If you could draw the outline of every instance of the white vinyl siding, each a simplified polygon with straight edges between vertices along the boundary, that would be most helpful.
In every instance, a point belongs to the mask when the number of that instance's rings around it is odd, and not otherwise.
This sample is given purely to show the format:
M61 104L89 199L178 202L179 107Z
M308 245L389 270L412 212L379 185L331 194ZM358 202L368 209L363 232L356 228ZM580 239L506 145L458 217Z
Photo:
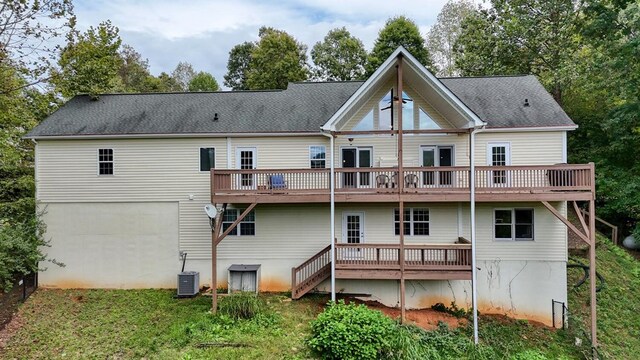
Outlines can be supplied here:
M476 165L481 166L485 166L488 164L487 159L488 152L487 147L494 143L509 143L509 155L510 165L516 166L537 165L550 165L564 162L563 149L563 138L565 131L540 131L536 132L484 132L476 135Z
M539 203L477 203L477 256L479 260L493 261L497 260L514 261L527 260L550 261L567 261L567 230L565 225ZM535 241L494 241L494 209L514 209L512 208L534 209L534 235ZM462 236L470 240L469 209L468 204L463 204L462 213ZM562 202L551 203L561 214L566 214L566 203Z
M140 202L177 201L179 205L179 250L187 251L192 259L210 259L210 226L203 210L204 205L211 202L209 172L201 172L199 166L199 148L215 147L215 164L217 169L235 168L236 147L253 147L257 149L257 168L309 168L309 146L324 145L329 153L329 140L322 136L304 136L300 137L264 137L230 138L228 144L225 138L73 140L38 140L36 175L39 201L43 203ZM246 250L239 250L235 246L246 247L246 239L255 239L249 244L265 251L264 244L271 245L264 256L297 256L299 260L314 254L326 243L328 222L328 204L319 204L306 207L287 205L277 207L260 205L255 209L257 234L239 242L225 240L221 245L221 254L240 259ZM524 243L516 251L507 242L492 246L479 244L478 257L486 259L566 259L566 230L547 210L537 205L511 204L511 207L532 207L536 209L536 241ZM510 133L478 134L477 165L486 164L486 142L510 139L513 165L556 163L562 160L562 132ZM430 236L407 236L407 243L430 243L453 242L458 238L457 204L412 204L411 207L430 208ZM340 204L341 208L356 211L366 210L366 241L387 243L399 241L392 231L392 204ZM447 135L443 136L406 136L405 141L405 166L417 166L419 162L420 145L455 145L455 165L468 166L468 135ZM372 166L393 166L384 159L395 157L397 136L354 137L352 146L374 146ZM113 149L116 157L116 177L96 177L96 158L99 147ZM479 242L486 239L493 244L493 205L478 213ZM308 242L288 248L279 245L283 235L298 239L309 237ZM468 204L462 203L463 236L468 237ZM336 141L335 159L339 165L340 146L350 146L347 138L339 137ZM336 237L340 238L341 216L336 217ZM296 231L286 224L296 223ZM478 204L479 210L485 205Z

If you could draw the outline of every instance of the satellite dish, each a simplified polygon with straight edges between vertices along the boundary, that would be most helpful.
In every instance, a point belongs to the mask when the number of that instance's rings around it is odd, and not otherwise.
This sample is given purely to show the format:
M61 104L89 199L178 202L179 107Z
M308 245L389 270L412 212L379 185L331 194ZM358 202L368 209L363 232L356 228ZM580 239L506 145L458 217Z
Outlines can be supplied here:
M216 207L212 204L208 204L204 206L204 209L207 215L212 219L216 217L218 211L217 211Z

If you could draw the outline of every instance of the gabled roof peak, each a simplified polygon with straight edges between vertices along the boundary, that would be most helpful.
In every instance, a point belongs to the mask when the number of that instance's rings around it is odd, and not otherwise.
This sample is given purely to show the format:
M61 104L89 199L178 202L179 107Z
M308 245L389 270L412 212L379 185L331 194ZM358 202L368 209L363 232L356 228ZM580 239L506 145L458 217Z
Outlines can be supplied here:
M416 80L423 83L433 90L435 94L444 100L443 105L451 108L457 116L464 119L468 123L463 127L480 127L486 125L485 123L435 76L408 51L400 45L376 70L353 95L321 128L325 131L337 131L336 125L367 94L385 78L392 72L396 71L399 58L402 58L407 70L411 70L416 76Z

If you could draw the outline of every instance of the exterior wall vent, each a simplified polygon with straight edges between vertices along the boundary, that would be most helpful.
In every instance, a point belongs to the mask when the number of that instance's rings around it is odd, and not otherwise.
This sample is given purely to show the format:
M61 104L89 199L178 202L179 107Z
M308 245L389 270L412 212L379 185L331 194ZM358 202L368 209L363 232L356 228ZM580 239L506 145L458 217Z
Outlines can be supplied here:
M242 291L243 292L258 292L259 286L260 265L255 265L233 264L228 269L228 289L229 293Z

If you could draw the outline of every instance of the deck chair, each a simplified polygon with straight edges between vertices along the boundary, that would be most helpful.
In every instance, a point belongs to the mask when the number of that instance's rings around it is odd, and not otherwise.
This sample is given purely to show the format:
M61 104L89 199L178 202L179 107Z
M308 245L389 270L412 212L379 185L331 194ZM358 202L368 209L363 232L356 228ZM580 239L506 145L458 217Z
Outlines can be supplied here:
M285 179L283 174L274 174L276 175L271 175L269 178L269 188L272 189L286 189L287 187L287 183Z
M412 188L410 187L417 188L418 180L418 176L415 174L408 174L406 175L405 176L405 187L408 188Z
M383 187L388 188L389 186L389 178L388 176L384 174L381 174L376 176L376 186L377 188L381 188Z

